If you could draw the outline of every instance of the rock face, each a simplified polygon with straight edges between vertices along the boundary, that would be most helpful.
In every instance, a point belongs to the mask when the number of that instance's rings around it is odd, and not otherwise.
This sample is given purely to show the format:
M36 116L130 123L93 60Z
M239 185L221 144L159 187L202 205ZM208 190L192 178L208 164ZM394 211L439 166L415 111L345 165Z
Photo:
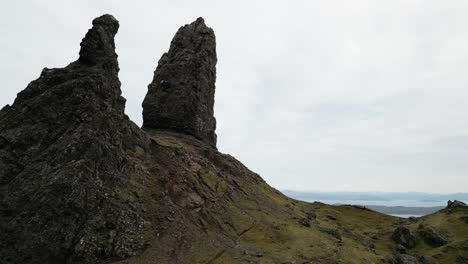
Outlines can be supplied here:
M195 22L180 28L173 39L169 51L161 57L152 82L148 87L148 92L143 103L143 128L151 128L167 130L189 134L215 147L216 143L216 122L213 112L215 88L216 70L215 66L217 61L215 36L213 30L206 26L202 18L198 18Z
M394 230L393 235L392 233L392 238L396 243L400 244L409 249L413 248L416 244L416 238L408 228L401 226Z
M440 247L448 243L448 239L446 235L442 232L432 227L427 227L420 230L419 229L418 234L423 238L424 242L433 247Z
M93 26L82 41L79 59L62 69L44 69L38 79L30 83L17 97L12 106L6 106L0 112L0 230L2 236L0 243L0 259L13 263L93 263L95 259L105 257L128 257L143 247L142 241L132 239L133 236L143 232L146 222L126 205L115 203L109 197L117 187L126 185L134 166L124 153L138 146L144 148L149 140L124 113L125 99L121 97L120 82L117 75L119 70L113 40L120 24L110 14L94 19Z

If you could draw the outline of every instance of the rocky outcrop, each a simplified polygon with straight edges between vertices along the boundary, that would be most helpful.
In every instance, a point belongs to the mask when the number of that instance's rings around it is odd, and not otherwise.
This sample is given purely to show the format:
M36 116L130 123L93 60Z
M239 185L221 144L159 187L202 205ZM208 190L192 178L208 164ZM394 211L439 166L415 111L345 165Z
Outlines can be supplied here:
M468 207L464 202L456 200L453 201L449 200L447 204L447 209L462 208L468 208Z
M152 81L148 88L148 92L143 103L143 128L150 128L174 131L191 135L215 147L216 143L216 122L213 112L215 88L216 70L215 66L217 61L215 36L213 30L206 26L202 18L198 18L195 22L180 28L173 39L169 51L162 56L160 60Z
M311 210L307 212L307 218L310 220L316 219L317 217L315 210Z
M342 236L341 235L337 229L321 227L319 229L320 231L328 234L334 237L339 240L342 240Z
M448 243L448 239L447 235L443 232L432 227L426 227L419 230L418 229L418 234L421 236L425 243L433 247L440 247L447 244Z
M411 231L407 228L403 226L399 226L399 227L395 229L392 235L392 239L397 243L400 244L409 249L413 248L416 244L416 238Z
M12 105L4 107L0 112L0 229L1 237L0 242L0 259L13 263L92 263L99 258L121 258L133 255L144 247L143 239L133 239L146 230L147 222L126 204L115 202L119 197L115 190L127 184L134 169L134 163L124 154L138 146L146 148L149 141L144 133L124 115L125 100L121 97L120 82L117 75L119 70L114 45L114 37L119 27L117 20L108 14L95 19L92 27L82 41L79 59L64 68L56 69L45 68L38 79L32 82L19 94Z
M395 264L425 264L428 262L422 257L418 257L406 254L397 254L394 259L392 263Z
M118 72L119 68L118 69L117 55L115 52L115 48L114 37L118 31L119 25L118 21L110 15L104 15L93 20L93 26L87 33L80 46L81 46L78 62L82 64L91 66L100 65L102 68L113 71Z

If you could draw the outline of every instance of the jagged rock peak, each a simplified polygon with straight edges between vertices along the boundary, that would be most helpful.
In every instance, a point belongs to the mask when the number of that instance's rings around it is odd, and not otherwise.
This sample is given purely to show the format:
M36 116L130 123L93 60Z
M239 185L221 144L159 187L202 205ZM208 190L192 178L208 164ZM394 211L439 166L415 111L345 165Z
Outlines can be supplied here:
M51 93L51 91L58 91L67 95L77 97L89 92L94 94L86 100L80 101L79 104L90 103L97 101L104 100L107 106L124 115L125 100L121 95L120 84L118 77L119 68L115 48L114 38L119 28L119 22L111 15L106 14L96 18L92 22L93 26L86 34L81 43L80 56L77 61L71 63L67 66L63 68L44 68L37 80L31 82L24 90L20 92L15 100L15 104L31 104L30 100L37 97L38 98L45 93ZM73 79L74 85L70 85Z
M151 128L174 131L191 135L216 148L216 121L213 110L214 102L216 74L216 43L214 31L206 26L203 18L198 18L197 20L180 28L173 38L169 51L162 55L152 81L148 87L148 92L143 103L143 128Z
M97 260L108 258L113 259L134 255L145 247L143 239L148 223L125 204L112 202L108 197L114 198L119 195L109 195L124 190L135 173L136 164L127 153L133 153L137 147L142 153L148 147L149 139L124 113L125 99L121 97L120 84L117 74L118 70L113 38L117 31L118 23L111 15L105 15L94 20L92 28L83 40L79 60L63 68L44 69L39 78L33 81L19 94L12 106L0 110L0 238L0 263L23 264L50 263L101 263Z
M79 54L80 56L78 61L84 64L94 65L101 63L106 63L110 66L118 67L117 60L117 55L115 52L115 47L114 38L119 28L119 23L112 15L106 14L96 18L92 22L93 26L87 33L80 44L81 48Z

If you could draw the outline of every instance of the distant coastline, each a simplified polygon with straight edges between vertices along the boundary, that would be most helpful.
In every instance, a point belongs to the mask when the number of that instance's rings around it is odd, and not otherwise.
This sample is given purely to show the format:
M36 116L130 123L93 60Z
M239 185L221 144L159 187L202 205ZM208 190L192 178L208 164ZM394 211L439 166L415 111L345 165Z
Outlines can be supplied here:
M386 214L405 217L410 216L421 216L431 214L436 212L446 207L445 206L427 207L416 207L394 206L375 206L371 205L366 207L374 211Z
M400 193L370 192L305 192L286 190L282 190L284 194L292 198L309 202L317 201L329 204L340 205L346 204L364 206L371 210L382 213L401 217L422 216L434 213L442 209L446 206L448 200L458 200L468 202L468 193L442 194L435 194L414 192Z

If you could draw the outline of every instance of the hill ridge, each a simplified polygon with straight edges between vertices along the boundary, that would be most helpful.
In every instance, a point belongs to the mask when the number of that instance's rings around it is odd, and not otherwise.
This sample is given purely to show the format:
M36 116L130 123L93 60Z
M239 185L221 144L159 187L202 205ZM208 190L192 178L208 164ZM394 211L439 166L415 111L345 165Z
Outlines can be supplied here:
M113 38L117 32L119 23L112 15L104 15L96 19L82 42L78 60L63 68L51 69L45 68L38 79L31 82L18 96L12 105L4 107L0 114L0 263L69 263L159 263L422 263L427 260L448 263L465 261L468 232L466 226L467 208L456 203L436 214L421 219L404 220L352 206L333 206L320 203L306 203L289 198L270 186L258 175L231 156L216 150L215 120L213 113L216 56L213 52L214 35L201 18L179 30L167 55L163 55L144 103L147 123L140 129L124 113L125 99L121 96L117 57ZM391 238L393 233L403 228L416 241L413 248L402 248ZM174 117L176 122L160 119L159 106L166 117ZM175 97L158 94L161 90L177 93ZM208 43L207 46L189 47L195 43ZM197 117L181 118L180 112ZM177 98L184 101L178 106Z

